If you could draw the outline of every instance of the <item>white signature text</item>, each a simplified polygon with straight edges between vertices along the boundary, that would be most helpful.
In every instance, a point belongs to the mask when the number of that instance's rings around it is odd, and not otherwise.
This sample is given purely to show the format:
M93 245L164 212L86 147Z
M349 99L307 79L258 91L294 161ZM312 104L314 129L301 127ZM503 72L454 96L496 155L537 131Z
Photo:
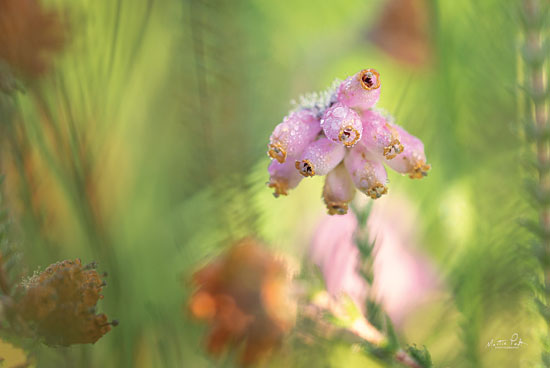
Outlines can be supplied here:
M520 338L518 333L514 333L510 339L492 339L487 343L486 347L489 349L518 349L524 345L528 345Z

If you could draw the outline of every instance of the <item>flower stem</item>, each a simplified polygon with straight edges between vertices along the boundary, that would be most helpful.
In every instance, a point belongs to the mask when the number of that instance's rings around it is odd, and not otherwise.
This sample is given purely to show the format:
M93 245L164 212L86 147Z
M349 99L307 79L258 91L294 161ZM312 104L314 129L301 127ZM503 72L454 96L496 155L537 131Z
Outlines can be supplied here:
M532 107L528 112L528 119L532 120L539 137L544 139L537 139L536 149L539 171L539 190L544 194L550 194L550 140L543 138L548 129L547 88L545 67L546 63L543 46L545 43L545 37L542 31L542 24L539 25L541 15L540 0L523 0L526 22L525 49L527 57L527 66L526 79L529 84L531 97ZM539 222L545 234L550 234L550 203L542 203L539 215ZM550 236L545 236L543 240L546 258L550 255ZM550 285L550 268L545 268L545 284Z
M534 300L548 327L550 317L550 257L550 137L549 133L550 129L548 118L548 91L547 76L548 58L546 54L548 26L545 20L547 11L545 3L540 0L522 0L524 23L524 41L523 58L525 62L525 72L524 79L526 86L526 92L525 121L535 141L535 151L538 173L537 183L538 227L537 231L540 241L535 253L541 265L543 275L539 290L542 290L542 295ZM550 365L550 355L547 342L550 337L550 331L546 331L546 335L543 339L543 348L542 359L545 367Z
M353 323L351 328L339 327L323 319L323 315L327 312L337 317L341 316L345 313L339 304L328 299L326 304L319 303L306 305L302 311L302 316L315 322L316 332L323 331L327 338L338 338L351 344L367 345L378 349L385 349L388 344L388 339L374 326L363 316L357 318ZM389 357L404 366L412 368L425 368L420 364L408 353L404 349L399 349L390 353Z

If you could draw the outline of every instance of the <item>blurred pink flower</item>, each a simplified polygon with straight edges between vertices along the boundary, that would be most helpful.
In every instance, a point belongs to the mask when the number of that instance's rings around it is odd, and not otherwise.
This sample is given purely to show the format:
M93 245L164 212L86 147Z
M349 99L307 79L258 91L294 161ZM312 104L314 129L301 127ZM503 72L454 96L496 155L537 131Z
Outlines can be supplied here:
M357 269L359 265L359 251L353 241L354 233L357 226L357 221L354 214L349 213L341 216L335 216L325 215L320 222L314 235L311 246L310 251L312 262L319 266L325 280L327 290L332 296L337 297L346 294L362 309L367 293L367 285L362 276L358 273Z
M421 305L442 286L433 264L424 256L415 250L417 219L416 213L407 200L401 197L394 197L375 203L367 224L370 241L375 241L374 262L374 284L371 290L359 272L360 262L359 250L354 242L354 234L357 227L357 219L352 213L341 216L323 216L311 243L310 253L313 262L319 266L325 280L327 290L333 297L338 298L346 294L364 311L366 297L369 292L373 292L376 300L380 302L386 312L397 326L402 325L408 314Z

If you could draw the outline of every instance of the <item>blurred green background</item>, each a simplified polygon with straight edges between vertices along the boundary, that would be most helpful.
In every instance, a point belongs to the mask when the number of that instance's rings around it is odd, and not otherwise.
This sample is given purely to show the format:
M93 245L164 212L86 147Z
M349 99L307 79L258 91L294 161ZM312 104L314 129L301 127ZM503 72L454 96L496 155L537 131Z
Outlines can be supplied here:
M498 0L416 1L423 10L418 14L397 6L397 14L382 16L389 0L312 1L210 0L79 0L52 0L47 3L63 10L70 27L70 39L53 72L17 98L15 128L4 130L1 145L6 201L21 235L20 244L30 271L62 259L81 257L85 263L95 259L109 275L101 309L121 324L93 346L58 348L36 347L38 367L231 367L232 359L213 360L203 353L204 326L191 320L185 306L192 289L188 278L197 267L235 240L254 233L275 249L287 253L300 263L316 223L324 211L321 196L322 181L318 178L305 182L287 197L275 199L268 188L266 145L272 129L290 109L289 101L304 93L322 89L364 68L375 68L381 73L382 93L379 105L396 117L396 122L423 140L432 169L428 177L417 182L391 172L388 197L404 194L418 210L417 224L422 250L431 257L445 281L446 297L429 306L402 331L404 341L427 346L437 367L533 367L538 359L541 322L533 316L527 284L535 272L527 250L528 236L517 223L521 217L531 217L524 192L522 146L518 125L519 25L516 2ZM267 365L299 367L308 359L323 355L325 367L364 367L376 364L336 343L293 356L291 348ZM496 351L485 348L489 339L510 336L517 331L528 345L516 351ZM408 32L407 22L412 22L425 33Z

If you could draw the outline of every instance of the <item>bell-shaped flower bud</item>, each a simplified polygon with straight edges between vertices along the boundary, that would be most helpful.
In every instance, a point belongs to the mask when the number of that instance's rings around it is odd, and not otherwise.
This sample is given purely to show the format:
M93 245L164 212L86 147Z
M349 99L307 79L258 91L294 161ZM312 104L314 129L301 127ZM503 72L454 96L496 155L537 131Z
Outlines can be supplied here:
M361 138L363 127L360 117L354 110L340 103L336 103L326 110L321 120L320 124L327 138L337 143L350 147L356 144Z
M386 185L387 181L387 173L382 163L378 161L366 150L363 147L359 146L351 149L344 162L347 169L348 170L355 185L359 190L374 199L376 199L387 193L387 189Z
M294 161L288 160L282 164L275 160L273 160L270 164L268 168L270 179L267 186L274 189L273 195L277 197L288 194L288 190L295 188L304 177L296 170Z
M323 198L328 210L328 214L332 215L336 214L343 215L348 212L348 205L355 196L356 189L350 175L342 162L338 166L327 174L323 191Z
M270 138L268 154L271 158L275 159L280 163L284 163L288 157L295 158L300 155L305 148L317 137L321 130L319 121L313 112L309 110L301 110L293 112L284 119L282 123L278 124L275 128Z
M375 69L364 69L354 75L347 78L339 87L337 97L338 101L349 107L363 110L373 107L378 102L380 95L380 75Z
M398 155L403 152L403 146L400 140L399 132L390 124L384 115L377 110L369 109L361 113L361 117L363 124L363 138L360 143L362 145L369 151L377 156L390 160L394 158Z
M300 160L295 161L295 166L299 173L305 177L308 177L316 175L326 175L342 161L345 155L346 151L344 146L333 142L327 138L323 137L310 144L305 150L300 157Z
M404 147L404 152L394 159L392 160L386 160L386 164L391 168L396 171L403 174L408 174L412 178L420 179L427 175L427 173L430 169L430 165L426 163L426 156L424 150L424 146L421 140L407 132L406 130L399 126L391 123L392 128L396 130L400 136Z

